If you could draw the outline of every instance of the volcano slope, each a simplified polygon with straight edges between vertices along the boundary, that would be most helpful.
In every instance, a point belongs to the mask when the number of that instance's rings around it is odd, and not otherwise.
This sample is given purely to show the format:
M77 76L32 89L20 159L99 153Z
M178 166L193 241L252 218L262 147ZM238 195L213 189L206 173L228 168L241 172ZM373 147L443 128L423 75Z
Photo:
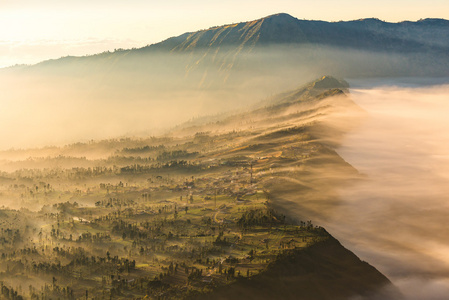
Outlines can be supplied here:
M344 133L356 124L363 112L347 96L347 83L327 76L298 89L271 98L244 112L195 119L174 129L164 136L141 139L123 138L36 149L4 151L0 153L1 164L0 197L5 206L1 210L0 276L2 297L8 299L100 298L207 299L294 299L401 298L388 279L373 267L359 259L337 241L323 228L313 225L310 220L317 211L331 214L338 203L335 187L359 177L357 172L334 151ZM315 203L299 215L290 215L289 202L302 203L306 201Z
M449 20L427 19L414 22L389 23L374 19L367 19L343 22L305 21L286 14L275 14L257 20L224 25L181 35L138 49L124 49L79 57L68 56L28 66L22 65L0 69L0 86L3 109L0 118L4 127L15 130L0 130L0 148L42 146L50 144L73 143L83 139L97 140L132 134L159 135L176 124L187 121L193 116L220 113L230 108L241 108L252 101L290 89L329 72L342 78L449 77ZM66 126L74 122L78 126ZM164 114L168 108L172 113Z

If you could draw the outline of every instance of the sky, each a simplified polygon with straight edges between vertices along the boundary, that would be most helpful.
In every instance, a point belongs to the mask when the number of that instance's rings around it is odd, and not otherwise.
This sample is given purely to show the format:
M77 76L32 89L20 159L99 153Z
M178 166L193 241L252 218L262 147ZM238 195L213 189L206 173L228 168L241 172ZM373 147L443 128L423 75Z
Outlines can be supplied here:
M391 22L406 20L414 21L423 18L442 18L449 19L449 0L367 0L363 1L355 0L317 0L313 1L293 0L268 1L264 0L228 0L224 1L200 0L168 0L164 1L142 0L79 0L75 1L61 0L0 0L0 67L18 64L32 64L43 60L70 55L78 56L98 53L119 48L142 47L183 33L208 28L213 26L252 20L280 12L284 12L300 19L335 21L374 17Z

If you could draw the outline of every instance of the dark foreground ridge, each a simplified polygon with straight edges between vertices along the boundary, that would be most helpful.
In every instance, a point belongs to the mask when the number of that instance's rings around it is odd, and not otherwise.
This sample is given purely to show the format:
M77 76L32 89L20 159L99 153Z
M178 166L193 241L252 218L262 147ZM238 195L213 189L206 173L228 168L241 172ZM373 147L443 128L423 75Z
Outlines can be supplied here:
M391 283L388 279L375 268L366 262L362 261L350 251L344 247L334 237L330 237L326 240L319 242L307 248L298 250L279 256L277 260L269 265L266 271L249 279L240 279L229 287L223 287L208 295L202 296L196 299L291 299L318 300L357 299L402 299L402 295Z

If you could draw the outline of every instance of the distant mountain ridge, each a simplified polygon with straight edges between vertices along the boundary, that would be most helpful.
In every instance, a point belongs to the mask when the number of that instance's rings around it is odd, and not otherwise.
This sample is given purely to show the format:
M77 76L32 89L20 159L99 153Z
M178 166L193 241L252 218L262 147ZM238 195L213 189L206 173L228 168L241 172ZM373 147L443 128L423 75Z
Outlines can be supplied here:
M280 13L252 21L219 26L191 33L187 33L144 48L142 49L163 49L171 51L190 51L200 48L231 46L250 47L277 44L318 44L354 48L377 50L414 51L432 48L437 51L449 48L449 21L444 19L426 19L415 22L405 21L398 23L389 23L373 18L335 22L300 20L284 13Z
M147 72L151 69L170 68L176 69L175 73L187 74L192 80L193 84L204 87L216 86L236 76L231 70L244 71L253 70L258 74L269 72L273 69L295 66L302 69L307 64L311 64L307 68L319 68L308 80L325 73L344 77L373 76L377 77L390 76L449 76L449 21L444 19L425 19L414 22L408 21L389 23L373 18L334 22L301 20L283 12L251 21L212 27L208 29L182 34L142 48L101 53L97 55L82 57L69 57L43 62L37 66L56 66L63 64L77 68L84 64L89 73L93 70L105 70L109 73L123 65L127 69L141 69ZM356 55L348 55L349 51L357 51ZM177 53L177 61L173 62ZM253 75L245 73L246 77ZM158 55L166 56L161 59Z
M70 56L42 62L35 65L0 69L0 79L17 80L17 85L24 86L23 78L30 78L30 83L38 82L39 90L47 86L50 94L59 99L75 93L79 99L108 100L137 99L146 103L163 99L177 99L180 105L193 106L185 101L187 93L191 99L209 99L196 103L210 113L220 105L219 111L247 104L294 88L299 83L306 83L323 74L331 74L339 78L449 77L449 21L442 19L426 19L414 22L388 23L375 18L335 22L301 20L284 13L264 17L257 20L214 27L173 37L159 43L136 49L124 49L81 57ZM20 90L11 91L10 84L4 82L6 93L21 94ZM57 79L60 92L55 95L55 83Z
M69 56L42 62L37 65L50 64L61 61L76 61L90 59L113 58L118 59L135 54L158 52L182 53L200 51L215 51L215 55L224 48L240 51L245 50L251 51L259 47L286 45L296 46L305 45L318 45L379 52L396 52L400 53L429 52L447 57L449 50L449 20L433 18L428 18L415 21L404 21L396 23L385 22L375 18L368 18L349 21L332 22L309 20L301 20L285 13L279 13L251 21L217 26L194 32L188 32L142 48L124 49L118 49L113 52L106 51L98 54L81 57L75 57Z

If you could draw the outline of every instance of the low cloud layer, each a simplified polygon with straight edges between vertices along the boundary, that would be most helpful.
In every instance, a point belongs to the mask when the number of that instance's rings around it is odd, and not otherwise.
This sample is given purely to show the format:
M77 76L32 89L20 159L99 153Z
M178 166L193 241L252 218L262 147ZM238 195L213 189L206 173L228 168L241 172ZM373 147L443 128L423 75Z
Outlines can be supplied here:
M369 116L359 128L348 135L338 152L342 157L356 168L364 175L364 179L339 191L343 202L331 219L322 220L326 228L359 256L375 266L401 288L407 299L446 299L449 292L449 225L446 220L449 212L449 121L446 116L449 109L449 85L422 87L371 87L367 89L356 89L352 91L353 100L365 110Z

